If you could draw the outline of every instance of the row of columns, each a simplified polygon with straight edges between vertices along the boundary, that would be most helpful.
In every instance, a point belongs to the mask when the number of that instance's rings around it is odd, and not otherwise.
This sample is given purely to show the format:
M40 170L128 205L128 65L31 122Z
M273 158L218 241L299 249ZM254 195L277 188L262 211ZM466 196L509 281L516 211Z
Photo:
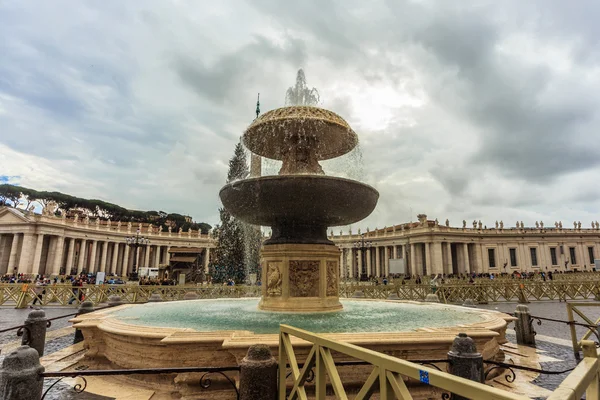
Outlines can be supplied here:
M466 243L442 242L425 242L423 243L409 243L401 245L379 246L369 247L364 250L366 254L364 258L365 266L364 270L367 276L383 277L389 275L389 259L405 259L405 270L412 275L418 275L464 273L477 272L482 271L482 263L474 260L481 260L481 249L477 246ZM345 278L359 277L363 272L363 257L361 248L342 248L340 259L340 276Z
M588 246L584 243L570 244L564 244L562 253L560 249L561 245L542 243L531 245L527 243L500 243L494 246L482 243L439 241L432 242L410 243L400 245L378 246L366 248L365 269L367 276L383 277L389 275L389 259L405 258L405 267L407 272L413 275L448 274L461 274L491 272L505 272L503 268L504 263L508 261L507 272L512 267L517 268L522 271L530 271L534 268L550 268L563 267L565 261L570 259L570 247L575 247L576 257L576 264L570 260L569 268L575 267L582 269L585 264L592 268ZM361 248L343 248L340 260L340 274L343 278L361 276L363 269L363 257ZM517 255L517 266L510 266L510 248L515 248ZM495 267L490 268L490 263L488 255L488 248L494 248L494 261ZM593 244L593 250L594 258L600 258L600 244ZM537 265L532 265L530 248L536 248ZM552 264L550 249L555 248L558 264Z
M91 239L72 238L56 235L52 235L25 233L0 235L0 275L8 273L38 274L47 276L86 272L103 272L120 275L126 275L133 270L133 261L135 256L137 267L152 267L156 268L161 264L168 264L170 260L169 246L148 244L138 247L136 253L126 243ZM208 269L208 247L204 259L204 269Z

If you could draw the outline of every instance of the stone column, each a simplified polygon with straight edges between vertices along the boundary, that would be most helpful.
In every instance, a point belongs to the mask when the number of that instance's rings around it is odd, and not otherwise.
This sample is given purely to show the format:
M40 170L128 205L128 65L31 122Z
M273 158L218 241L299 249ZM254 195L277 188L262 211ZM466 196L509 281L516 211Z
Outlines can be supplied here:
M66 264L65 269L65 274L69 275L72 267L73 267L73 263L75 246L75 240L74 238L70 238L68 242L68 251Z
M34 235L30 233L24 233L21 248L18 265L18 273L28 274L30 269L30 265L33 255Z
M40 399L42 395L44 379L40 377L40 373L44 372L44 367L40 365L39 356L36 350L26 346L20 346L13 352L7 355L3 362L0 371L0 399L7 400Z
M80 242L80 243L77 262L77 272L78 276L83 270L86 254L87 248L86 242L88 242L84 239L83 238Z
M170 251L171 247L169 245L167 248L166 259L166 263L169 264L170 264L170 259L171 255L169 251Z
M468 250L468 243L464 243L463 246L464 253L463 257L464 267L464 273L470 273L469 257Z
M474 341L464 333L459 333L453 342L451 350L448 353L449 367L449 371L452 375L482 383L484 382L483 357L477 350ZM468 400L465 397L453 394L452 400Z
M32 263L31 268L28 273L34 274L38 274L40 265L42 251L44 236L43 234L38 234L37 241L36 240L35 250Z
M159 267L160 259L160 252L161 246L154 246L154 251L153 266L154 268L158 268Z
M453 272L452 259L452 246L451 242L446 242L447 244L447 253L446 262L444 270L444 273L448 274L452 274Z
M129 269L129 254L130 248L131 247L126 244L124 248L123 261L121 271L121 276L125 276L128 275Z
M25 327L22 338L22 345L27 345L36 350L40 357L44 355L44 350L46 337L47 323L48 321L43 310L34 310L29 313L27 318L24 323Z
M9 274L13 274L17 268L17 258L19 246L20 234L14 233L12 239L10 251L8 265L9 270L7 271Z
M362 264L363 264L362 250L358 249L357 250L357 262L358 274L359 278L361 277L363 272L363 268Z
M95 272L97 271L96 258L98 242L97 240L93 240L92 245L90 260L90 264L88 267L88 273Z
M417 267L415 259L415 245L416 244L412 243L410 245L410 272L412 276L417 275Z
M371 248L367 248L369 249L366 249L366 262L367 276L369 276L373 275L371 261Z
M116 274L118 260L119 250L119 243L115 242L114 244L113 242L113 251L112 255L110 273L112 274Z
M105 272L107 271L107 264L108 246L108 242L104 241L102 247L102 257L100 261L100 263L99 270Z
M389 274L389 260L391 256L392 252L392 251L387 245L386 247L384 265L384 276L388 276Z
M474 272L476 273L480 273L484 272L483 263L483 255L482 251L481 246L480 244L475 244L475 260L473 260L474 268Z
M204 269L205 273L207 273L209 272L210 254L210 248L207 247L206 250L206 255L204 261Z
M525 305L518 305L515 312L515 316L517 319L515 322L515 329L516 333L517 343L521 345L528 345L535 346L535 332L532 326L531 319L531 315L527 306Z
M398 258L398 250L397 245L394 245L393 248L393 258L396 259Z
M62 264L64 247L64 240L65 240L64 236L58 236L56 239L54 257L52 271L51 275L59 275Z
M278 362L272 355L268 346L264 345L252 345L248 350L246 357L243 358L240 364L240 372L239 395L239 400L276 400L278 396L277 390L278 388Z
M380 252L381 248L380 247L376 247L374 248L375 252L375 275L378 277L382 276L381 275L381 267Z
M144 248L144 263L143 267L149 267L150 265L149 261L150 251L150 245L146 245Z
M431 263L430 248L430 244L429 242L425 242L425 260L424 260L426 268L427 273L429 274L433 273L433 269Z
M442 243L440 242L435 242L431 245L433 245L431 270L433 274L444 274L443 268L443 264Z

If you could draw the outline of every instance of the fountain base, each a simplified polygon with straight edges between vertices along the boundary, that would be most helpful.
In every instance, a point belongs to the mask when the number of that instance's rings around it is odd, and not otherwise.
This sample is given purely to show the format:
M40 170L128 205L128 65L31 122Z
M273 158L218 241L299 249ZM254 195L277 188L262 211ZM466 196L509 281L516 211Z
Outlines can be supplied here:
M271 311L294 312L325 312L338 311L342 309L338 294L340 251L334 244L264 244L261 250L262 285L262 298L259 304L259 309Z

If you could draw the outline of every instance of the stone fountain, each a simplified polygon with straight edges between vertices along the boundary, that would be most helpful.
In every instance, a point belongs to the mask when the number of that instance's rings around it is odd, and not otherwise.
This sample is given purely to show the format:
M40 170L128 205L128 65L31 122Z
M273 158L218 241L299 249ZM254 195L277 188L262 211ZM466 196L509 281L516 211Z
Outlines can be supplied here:
M236 217L251 224L271 226L272 237L265 241L261 251L262 283L262 298L259 304L259 309L274 311L326 312L342 309L338 294L340 251L327 237L327 228L358 222L368 216L375 208L379 195L373 187L350 179L325 176L319 161L341 156L351 151L358 143L358 137L345 120L331 111L311 106L289 106L270 111L257 118L244 133L243 142L250 151L261 156L282 161L282 166L278 176L265 176L231 182L221 189L220 196L224 206Z
M123 305L78 316L72 321L84 334L85 366L104 369L239 365L252 344L268 345L275 356L279 349L278 327L283 323L320 333L329 338L357 345L404 359L444 359L458 332L465 332L474 340L479 352L487 359L502 356L500 344L504 343L507 323L515 318L496 312L437 304L393 301L345 299L343 311L338 294L340 251L327 237L327 227L354 223L368 216L376 205L379 195L374 188L353 180L326 176L318 161L338 157L351 151L358 143L357 135L339 115L321 108L303 105L284 107L267 112L255 120L244 133L243 142L255 155L283 161L279 175L250 178L229 183L220 192L222 203L233 215L252 224L270 226L273 234L261 248L262 299L215 299ZM126 382L133 387L148 389L170 396L175 393L183 399L203 398L202 376L196 374L176 373L153 378L144 375ZM373 367L351 365L338 368L345 386L360 388ZM232 391L225 378L214 377L217 388L208 395L214 399L232 399ZM312 347L303 341L293 343L297 358L304 361ZM114 382L96 383L97 394L105 394ZM233 372L228 379L235 379Z

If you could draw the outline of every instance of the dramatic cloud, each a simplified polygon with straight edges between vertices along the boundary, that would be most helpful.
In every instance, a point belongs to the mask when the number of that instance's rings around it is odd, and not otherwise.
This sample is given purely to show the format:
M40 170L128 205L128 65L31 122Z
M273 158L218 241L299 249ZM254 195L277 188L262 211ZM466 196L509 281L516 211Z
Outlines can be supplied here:
M327 173L364 180L381 191L380 203L371 217L356 226L371 229L415 219L417 212L457 225L478 218L490 227L498 219L510 226L518 219L526 223L581 220L586 225L599 218L600 140L600 27L596 22L600 5L591 0L570 4L559 1L517 1L441 2L429 0L379 1L310 1L294 2L233 0L219 3L149 0L142 3L57 1L32 4L11 0L0 3L0 181L103 199L138 209L160 209L192 215L198 221L217 223L218 196L235 143L254 116L255 95L260 92L263 112L283 105L285 90L293 83L297 68L305 68L309 85L319 88L323 105L349 120L361 139L360 149L341 159L322 163ZM276 173L277 163L266 162L265 171Z

